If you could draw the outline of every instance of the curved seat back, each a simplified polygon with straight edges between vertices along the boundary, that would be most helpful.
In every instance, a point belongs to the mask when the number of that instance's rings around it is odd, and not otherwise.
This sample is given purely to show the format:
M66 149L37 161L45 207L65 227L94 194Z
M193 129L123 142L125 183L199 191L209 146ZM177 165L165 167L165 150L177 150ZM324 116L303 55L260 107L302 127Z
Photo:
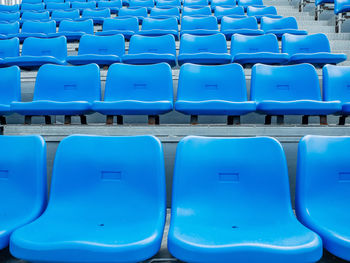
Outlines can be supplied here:
M15 34L19 33L19 30L20 26L18 21L10 23L0 23L0 34L5 34L3 35L11 34Z
M100 8L122 8L122 1L120 0L115 0L111 1L99 1L97 2L97 6Z
M261 30L268 31L266 30L271 30L290 29L298 29L298 25L296 20L295 17L274 18L265 17L262 17L261 22Z
M170 18L163 19L145 18L143 21L142 26L142 30L152 30L156 29L165 30L174 30L178 31L178 22L176 18L174 17L168 17Z
M0 21L12 21L19 20L20 18L20 12L15 12L1 11L0 14Z
M322 87L323 93L323 97L325 101L333 101L338 100L344 103L350 103L350 67L346 66L341 66L327 65L323 67L323 83Z
M322 33L307 35L300 35L284 34L282 37L282 52L290 54L290 55L298 53L308 53L327 52L331 52L330 45L328 39L326 35Z
M20 7L18 4L10 5L4 5L0 4L0 12L15 12L19 11Z
M43 11L39 12L35 11L24 11L21 18L23 20L48 20L50 19L50 15L49 11Z
M209 5L209 1L207 0L184 0L183 6L190 7L192 6L193 7L208 6Z
M61 37L51 38L38 38L30 37L25 39L23 43L22 50L22 55L25 56L25 55L32 56L51 56L61 60L65 60L67 55L67 42L66 37L62 36Z
M91 8L91 9L96 8L96 3L95 1L85 2L77 2L75 1L71 3L71 7L73 8L80 9L84 9L82 10L86 9Z
M26 21L23 23L21 32L24 33L45 33L43 34L55 33L56 31L56 25L55 21L51 20L51 21L44 22L36 21Z
M80 40L79 45L78 55L89 54L112 55L122 56L125 51L125 41L123 35L118 34L118 35L105 36L83 35Z
M145 7L142 7L138 8L121 8L118 13L118 15L119 17L124 16L130 16L143 17L147 17L148 15L147 8Z
M99 10L85 9L84 9L82 14L82 18L110 18L111 15L110 10L109 8L103 8Z
M151 8L155 6L155 4L154 0L130 0L129 3L129 8L135 8L144 7Z
M232 35L231 44L231 54L234 55L240 53L251 53L266 52L279 53L279 47L277 37L273 34L269 34L258 36L249 36L237 34Z
M20 71L19 67L15 66L11 66L13 67L1 68L0 71L0 94L1 92L0 100L0 104L10 105L12 103L11 102L15 101L20 102L21 100L21 86ZM5 160L0 160L3 161Z
M247 9L247 15L250 16L254 16L271 15L277 15L277 11L275 7L273 6L265 6L261 7L255 6L248 6Z
M50 2L46 4L46 9L51 10L65 10L70 9L70 3L66 2L64 3Z
M183 34L181 37L180 45L180 49L179 53L199 53L203 52L218 53L227 53L227 45L226 40L224 35L220 33L217 34L205 36L198 36L187 34Z
M113 19L115 18L108 18L104 20L103 27L103 31L114 30L130 30L136 32L139 30L139 22L137 17L126 17L128 18L117 19L119 18Z
M244 10L244 8L240 6L232 7L230 7L216 6L214 13L215 16L223 16L236 15L240 15L244 16L245 15Z
M19 39L17 38L11 38L13 39L0 40L0 58L13 57L18 57L19 55L19 45L20 47Z
M79 10L77 9L74 9L70 10L54 10L51 15L51 17L53 20L58 19L78 19L80 16Z
M219 7L217 6L230 7L236 7L236 0L212 0L211 3L211 7L214 8Z
M151 53L164 54L172 54L176 57L176 48L175 39L173 35L166 35L154 37L144 36L139 35L135 35L131 37L129 47L129 54Z
M21 4L21 9L22 11L26 10L27 11L35 11L44 10L45 8L45 3L40 3L34 4L25 3Z
M255 17L237 18L235 18L224 16L221 21L221 31L227 30L242 29L250 29L257 30L258 28L258 23Z
M205 6L198 8L194 8L185 6L184 8L183 6L183 11L182 15L185 16L208 16L212 14L211 10L209 6Z
M214 30L218 30L218 25L217 18L214 16L193 17L187 16L183 16L181 22L181 30L192 30L201 29Z
M180 12L178 7L166 8L168 9L163 8L159 8L155 7L156 8L152 8L150 12L150 17L161 16L173 16L180 17Z
M71 32L84 32L87 34L94 34L94 28L93 21L92 19L89 19L81 21L76 21L64 20L60 23L58 32L66 32L64 31Z
M181 0L157 0L156 3L155 3L158 8L165 7L176 7L181 8Z

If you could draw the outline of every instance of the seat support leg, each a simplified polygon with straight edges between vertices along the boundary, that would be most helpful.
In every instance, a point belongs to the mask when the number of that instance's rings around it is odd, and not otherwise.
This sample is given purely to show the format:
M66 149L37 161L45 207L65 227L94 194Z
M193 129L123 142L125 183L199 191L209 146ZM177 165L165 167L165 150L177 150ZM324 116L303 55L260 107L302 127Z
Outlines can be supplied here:
M320 125L328 125L327 120L327 116L325 115L321 115L320 118Z
M28 115L25 116L24 124L29 125L30 125L32 120L32 116Z
M307 115L303 115L302 118L302 125L308 125L309 123L309 116Z
M119 125L123 125L123 116L121 115L117 115L117 124Z
M44 116L45 118L45 124L48 125L52 124L51 117L51 116L46 115Z
M343 115L339 117L339 121L338 125L345 125L347 116L345 115Z
M231 115L227 116L227 125L240 125L240 116L234 116Z
M106 120L106 125L113 125L114 117L113 115L107 115Z
M64 124L66 125L70 125L71 123L71 115L65 115L64 118Z
M7 124L6 119L6 117L4 116L0 116L0 124L2 125L6 125Z
M265 118L265 125L271 125L272 120L272 116L270 115L266 115Z
M343 21L342 13L339 13L335 18L335 31L336 33L340 33L341 31L341 25Z
M321 6L319 5L317 5L315 9L315 20L317 21L319 18L319 16L321 12Z
M149 115L148 118L148 124L151 125L159 125L159 115Z
M284 116L282 115L277 115L277 124L279 125L283 125L284 123Z
M191 115L190 120L190 124L194 125L198 124L198 115Z
M82 125L87 125L87 117L84 115L80 115L80 120Z

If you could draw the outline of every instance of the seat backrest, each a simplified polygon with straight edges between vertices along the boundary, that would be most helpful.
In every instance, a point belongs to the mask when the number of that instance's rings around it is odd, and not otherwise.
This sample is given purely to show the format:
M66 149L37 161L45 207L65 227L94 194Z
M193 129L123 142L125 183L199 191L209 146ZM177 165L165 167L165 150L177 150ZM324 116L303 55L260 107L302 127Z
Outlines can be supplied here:
M106 8L110 7L117 8L122 8L122 1L120 0L114 0L110 1L99 1L97 2L97 6L101 8L105 7Z
M71 5L72 8L84 9L89 8L96 8L96 3L95 1L91 1L89 2L72 2Z
M159 16L167 15L171 16L175 16L179 17L180 16L180 12L178 7L169 8L167 9L163 8L159 8L155 7L156 8L152 8L150 12L150 17Z
M236 7L236 0L213 0L211 1L211 5L212 9L214 7L216 8L218 6L235 7Z
M70 0L71 3L76 2L88 2L85 0Z
M8 105L12 102L15 101L20 102L21 100L21 84L20 71L19 67L15 66L11 66L13 67L1 68L0 71L0 94L1 92L0 100L0 104L3 104Z
M323 67L323 79L322 77L323 83L322 87L323 93L323 99L326 101L331 101L338 100L344 103L350 103L350 67L346 66L341 66L327 65Z
M260 64L255 64L252 69L251 86L251 100L259 102L265 100L285 101L300 100L315 100L322 101L318 77L316 70L311 64L302 64L287 66L272 66Z
M103 25L103 31L114 30L130 30L136 32L139 30L139 22L137 17L128 17L124 18L120 18L122 19L114 18L108 18L104 20Z
M86 20L80 21L76 21L64 20L60 23L58 31L61 32L83 32L87 34L94 34L94 26L93 21L92 19L88 19Z
M264 4L263 5L263 0L237 0L237 4L240 6L263 6Z
M40 3L34 4L24 3L22 4L21 5L21 10L29 10L27 11L34 10L44 10L45 8L45 3Z
M340 13L347 12L348 10L349 2L346 0L334 0L334 12L337 16Z
M156 2L156 6L159 7L169 7L173 6L177 7L181 7L181 0L157 0Z
M88 54L111 55L115 55L120 56L124 55L125 51L125 43L124 36L120 34L116 35L106 36L84 35L80 38L79 46L78 55Z
M179 54L186 53L199 53L203 52L218 53L227 53L227 45L226 40L224 35L220 33L217 34L205 36L199 36L187 34L183 34L181 37L180 45L180 49Z
M176 55L176 48L175 39L173 35L166 35L154 37L137 35L133 35L130 40L129 49L129 54L149 53L166 54L171 54Z
M80 13L78 9L73 9L71 10L56 10L52 11L51 17L53 20L58 19L65 19L63 18L72 19L78 19L80 17ZM63 22L62 20L61 24Z
M0 4L0 11L3 12L1 11L10 12L15 12L19 11L20 7L18 4L10 5L4 5Z
M349 190L350 192L350 156L348 152L350 148L350 137L321 136L307 135L299 141L296 183L296 210L298 218L302 219L306 225L312 217L316 219L331 216L338 219L347 209L350 199Z
M296 20L295 17L274 18L266 17L262 17L261 20L261 30L265 30L263 31L270 30L290 29L298 29L298 25Z
M201 29L214 30L218 30L218 25L217 18L214 16L193 17L189 16L183 16L181 22L181 30L192 30Z
M52 33L56 33L56 25L55 21L51 20L51 21L44 22L36 21L26 21L23 23L21 32L24 33L42 33L47 34Z
M21 18L23 20L48 20L50 19L50 15L49 11L44 11L40 12L34 11L24 11Z
M51 56L62 60L66 59L67 53L67 42L66 37L62 36L54 38L38 38L30 37L25 39L23 43L22 50L22 56L24 55L35 56Z
M96 10L88 9L84 9L82 14L82 18L110 18L111 14L110 13L110 9L108 8L101 8L103 9Z
M22 0L22 2L20 3L25 4L23 3L30 4L36 4L44 2L41 0Z
M65 10L70 9L70 3L67 2L63 3L50 2L46 4L46 9L55 10Z
M292 210L290 197L288 171L285 155L282 146L276 139L268 137L246 138L216 138L189 136L181 140L177 147L174 172L173 184L171 226L176 220L192 220L204 225L213 226L217 224L230 230L243 227L247 224L266 224L271 225L278 224L284 219L295 218Z
M63 3L66 1L64 0L44 0L45 5L46 4L51 3ZM66 2L69 3L70 5L70 2Z
M13 39L0 40L0 58L11 57L15 57L19 56L19 45L20 47L19 39L17 38L11 38Z
M231 55L235 55L239 53L247 53L268 52L279 53L279 46L277 38L274 34L267 34L259 36L251 36L236 34L234 34L231 39Z
M166 63L158 63L160 64L146 65L113 64L109 69L107 75L105 93L104 101L129 100L152 101L169 101L173 102L173 89L172 72L170 66Z
M195 16L200 15L207 16L211 15L211 8L209 6L205 6L197 8L190 7L185 6L183 9L182 15L185 16Z
M221 100L238 102L247 101L247 92L244 72L242 66L238 64L232 64L213 66L199 65L188 63L180 67L177 95L177 100L195 101L214 100Z
M7 202L1 202L0 207L2 213L2 217L7 217L15 222L20 226L33 220L41 214L45 208L47 203L47 179L46 156L46 144L43 138L38 135L16 136L7 136L4 135L0 137L0 190L1 198Z
M298 53L308 53L327 52L331 52L329 43L328 39L326 35L322 33L310 35L302 35L284 34L282 37L282 52L290 54L290 55Z
M209 1L207 0L184 0L183 6L185 7L185 6L189 7L194 6L207 6L209 5Z
M252 29L257 30L258 28L258 23L255 17L235 18L224 16L221 21L221 29L222 31L226 30L239 29Z
M275 7L273 6L265 6L261 7L255 6L248 6L247 9L247 15L250 16L254 16L259 15L257 16L266 15L277 15L277 11Z
M0 34L5 34L3 35L11 34L15 34L19 33L19 30L20 26L18 21L10 23L0 23Z
M142 220L146 221L152 218L158 217L164 226L166 208L165 175L163 151L161 143L157 138L148 135L142 136L113 136L109 137L82 135L72 135L62 140L58 147L54 162L49 205L45 213L55 213L62 214L62 208L66 214L91 217L92 213L98 215L96 225L113 225L116 217L122 218L127 221L134 220L142 212ZM102 218L102 222L98 218Z
M174 30L178 31L178 20L174 17L171 17L164 19L144 18L142 24L142 30L152 30L156 29L169 30Z
M49 100L66 102L64 101L86 101L91 102L101 100L100 68L95 64L91 64L80 66L65 66L49 64L45 64L39 68L36 80L33 100Z
M142 7L154 7L155 5L154 0L129 0L129 8Z
M0 14L0 20L3 21L12 21L19 20L20 18L20 12L13 12L1 11Z
M146 17L148 16L148 12L146 7L142 7L138 8L121 8L118 13L118 16L131 16L142 17Z
M219 16L234 15L245 15L244 10L244 8L240 6L234 7L228 7L216 6L214 13L215 16Z

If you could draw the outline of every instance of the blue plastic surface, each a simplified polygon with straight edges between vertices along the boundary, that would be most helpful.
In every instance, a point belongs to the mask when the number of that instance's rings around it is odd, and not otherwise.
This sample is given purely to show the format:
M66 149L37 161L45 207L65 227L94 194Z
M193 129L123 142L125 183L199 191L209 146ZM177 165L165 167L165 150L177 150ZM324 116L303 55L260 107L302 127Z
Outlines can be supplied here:
M321 93L319 83L317 72L313 66L309 64L303 64L288 66L272 66L260 64L255 64L252 69L251 90L251 100L257 101L257 111L267 115L323 115L334 114L342 110L340 101L322 101Z
M92 19L86 19L88 20L78 21L64 20L60 22L59 28L57 33L52 34L48 35L51 37L64 36L67 38L67 41L73 41L80 40L81 36L85 34L93 34L94 32L94 24Z
M25 39L22 47L22 51L21 56L13 57L8 57L4 59L1 63L7 66L16 65L21 67L30 68L36 68L48 63L62 65L66 64L67 48L67 43L66 38L62 36L62 37L53 38L47 39L43 39L30 37Z
M137 17L124 17L120 18L113 18L105 19L103 25L103 30L99 32L96 32L96 35L101 35L106 36L111 35L120 34L124 35L125 39L130 40L131 36L138 32L139 28L139 21Z
M27 20L45 21L48 21L50 19L50 15L49 11L24 11L22 14L20 22L22 23Z
M334 5L334 0L315 0L315 6L328 3L333 3Z
M350 11L350 2L349 4L348 0L335 0L334 3L334 11L335 15L339 14L340 13L345 13Z
M82 20L89 19L93 19L94 23L94 24L101 25L103 24L104 19L112 17L111 16L110 9L108 8L101 8L103 9L96 10L88 9L84 9L82 15Z
M301 36L287 34L283 35L282 40L282 52L290 54L290 64L307 63L313 64L317 66L322 66L326 64L336 64L345 61L347 58L346 54L342 53L331 53L330 45L328 39L326 35L321 33L311 35Z
M83 10L86 9L92 9L96 8L96 3L95 1L91 1L89 2L71 2L71 7L74 9L79 9L81 14L82 14Z
M181 0L157 0L156 3L156 7L159 8L168 9L174 7L182 8L181 7Z
M253 262L286 263L308 263L318 261L322 255L322 241L317 235L302 225L294 215L291 204L287 163L281 144L275 139L266 137L250 138L212 138L189 136L180 141L177 147L173 183L171 223L168 238L168 248L172 255L184 262L232 262L249 263Z
M14 22L20 19L20 12L13 12L1 11L0 14L0 22L6 22L4 23L10 22Z
M22 26L21 32L13 36L20 38L19 39L21 42L27 38L29 37L46 38L48 35L53 34L56 32L56 22L52 20L50 21L45 22L39 21L25 21Z
M211 8L209 6L205 6L198 8L186 7L185 5L182 10L182 16L210 16L212 13Z
M247 9L247 7L250 6L264 6L263 1L264 0L237 0L238 7L239 6L245 7L244 8L246 11Z
M247 92L244 72L242 66L237 64L233 64L214 66L206 66L191 64L182 65L180 71L177 94L177 99L175 103L175 109L181 113L193 115L230 115L237 116L246 114L255 111L256 107L255 102L247 101Z
M121 8L118 13L118 16L121 17L125 16L129 17L133 17L134 16L138 18L141 25L143 18L144 18L148 16L148 12L146 7L143 7L139 8Z
M19 11L19 6L18 4L10 5L2 5L1 3L0 7L0 11L11 12L15 12Z
M20 25L18 21L14 21L16 22L8 23L0 23L0 39L6 39L18 34L19 32Z
M296 212L299 220L306 226L314 231L321 236L323 242L324 248L333 254L345 260L349 261L350 237L349 229L347 224L349 215L348 205L350 200L349 195L349 155L347 153L350 146L350 137L318 136L312 136L308 135L301 139L298 150L297 176L296 181Z
M268 17L262 17L261 20L261 29L266 33L264 34L270 33L275 34L278 38L282 38L283 34L287 33L295 35L307 35L307 31L298 29L297 21L296 21L295 17L274 18Z
M8 246L10 237L13 231L34 220L42 213L46 206L47 200L46 153L46 146L45 142L41 136L34 135L26 136L8 136L2 135L0 138L0 191L2 198L7 202L1 202L1 208L2 214L1 218L0 241L0 248L3 249Z
M160 36L169 34L174 36L176 41L177 39L178 41L178 20L174 17L168 17L170 18L160 19L148 18L144 18L141 31L138 32L139 35L150 36Z
M33 101L31 102L15 102L11 104L11 110L20 114L25 115L41 116L46 115L81 115L91 113L91 108L92 102L101 99L100 69L96 64L92 64L80 66L63 66L47 64L41 67L38 72L35 85Z
M21 4L20 10L22 11L20 12L27 11L38 11L46 9L45 8L45 4L43 3L33 4L29 4L23 3L25 4Z
M264 33L262 30L258 29L258 26L257 19L254 17L238 18L234 18L226 16L222 18L221 23L221 27L220 32L224 34L227 40L231 39L232 35L236 34L251 35L263 35Z
M277 37L273 34L269 34L258 36L248 36L237 34L233 34L231 41L231 49L232 61L243 65L248 64L254 64L258 63L269 64L286 64L289 60L289 55L285 53L280 53L279 48Z
M193 63L198 64L209 65L226 64L231 62L232 58L227 49L227 45L224 34L219 33L219 34L204 36L198 36L187 34L181 36L179 56L178 57L178 64L181 65L185 63Z
M150 16L151 18L155 18L162 19L170 17L175 17L179 22L180 18L180 12L178 7L163 8L159 7L160 8L157 7L153 8L152 8L150 12Z
M0 40L0 58L2 59L8 57L15 57L19 56L19 49L20 43L18 38L10 38L12 39ZM0 59L0 64L1 66L2 62Z
M220 24L221 22L222 17L227 16L243 18L245 17L244 8L240 6L234 7L230 7L216 6L214 13L214 14L217 18L217 19Z
M11 238L11 252L14 256L30 261L39 262L138 262L148 259L158 252L161 243L165 221L166 208L165 177L163 149L160 141L152 136L118 137L112 137L73 135L62 140L56 153L53 171L50 199L47 210L39 219L15 232ZM77 172L77 167L83 168L85 172ZM146 155L140 149L147 151Z
M112 15L113 14L117 14L120 8L122 8L122 1L120 0L114 0L112 1L99 1L97 2L97 6L100 8L109 8Z
M277 16L277 11L275 7L273 6L264 6L260 7L256 6L248 6L247 9L247 15L250 16L254 16L257 20L259 24L260 22L262 17L281 18L283 17L278 15Z
M184 0L183 2L183 6L190 7L195 7L199 8L200 7L207 6L209 5L209 1L207 0Z
M56 21L56 24L60 24L61 21L66 20L76 20L80 18L80 13L78 9L73 9L71 10L53 10L51 15L51 19Z
M166 62L171 66L176 66L176 48L175 39L173 35L166 35L154 37L144 36L139 35L135 35L131 37L130 41L128 54L124 55L122 58L123 63L132 64L153 64L162 62Z
M129 0L129 8L135 8L146 7L149 12L155 5L154 0Z
M24 4L24 3L29 4L36 4L44 2L41 0L22 0L21 3Z
M183 16L181 20L181 29L180 33L181 35L185 34L198 35L210 35L214 34L219 33L218 23L216 17L214 16L192 17L188 16Z
M16 101L21 101L21 90L20 69L16 66L11 67L3 68L0 69L0 94L1 92L0 101L0 115L8 115L12 113L10 108L11 102ZM0 176L1 174L1 164L0 166ZM1 235L0 233L0 243L1 245ZM2 250L3 246L2 248L0 244Z
M227 7L236 7L236 0L212 0L211 2L211 6L212 10L216 10L214 9L218 6Z
M93 110L106 115L157 115L166 113L173 110L173 85L171 68L166 62L152 65L137 65L115 64L110 67L107 76L104 101L93 103Z
M63 3L49 2L50 3L46 3L46 10L52 11L55 10L66 10L70 9L70 3L68 2Z

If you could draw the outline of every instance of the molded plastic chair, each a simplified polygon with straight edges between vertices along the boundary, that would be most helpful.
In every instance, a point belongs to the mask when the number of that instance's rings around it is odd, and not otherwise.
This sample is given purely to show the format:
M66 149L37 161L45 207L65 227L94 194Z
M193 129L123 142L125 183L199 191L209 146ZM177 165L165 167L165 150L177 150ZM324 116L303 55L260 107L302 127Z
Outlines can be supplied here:
M19 56L19 49L20 45L19 40L18 38L10 38L12 39L0 40L0 58L3 59L7 57L15 57ZM0 65L4 63L2 62L4 61L0 60Z
M64 20L60 22L59 28L57 33L52 34L48 35L51 37L64 36L67 38L67 41L73 41L80 40L81 36L85 35L86 34L94 34L94 27L93 20L91 19L86 19L88 20L78 21Z
M307 31L303 30L299 30L298 27L296 19L293 17L276 18L266 17L262 17L261 20L261 28L265 33L266 34L271 33L275 34L278 38L281 38L283 34L287 33L295 35L308 35Z
M349 87L350 79L350 67L346 66L341 66L327 65L323 67L323 83L322 87L323 93L323 97L325 101L332 101L337 100L341 101L342 107L341 113L342 115L339 120L339 125L344 125L347 117L350 113L350 91Z
M271 124L271 116L296 115L302 115L306 116L313 115L317 115L321 116L320 120L321 124L327 124L326 115L330 114L334 114L341 111L341 105L340 101L322 101L321 93L319 83L317 72L313 66L309 64L302 64L290 66L273 66L258 64L252 67L251 88L251 100L257 101L257 111L267 115L266 124ZM307 124L307 119L303 118L303 124ZM279 123L283 123L282 119Z
M211 3L211 9L214 11L217 6L228 7L236 7L236 0L212 0Z
M314 231L321 236L323 242L324 248L336 256L348 261L350 260L349 250L350 244L349 240L350 236L348 225L350 196L349 195L349 157L348 152L350 148L350 137L320 136L314 136L308 135L301 139L299 143L298 154L296 190L296 211L298 219L306 226Z
M80 17L80 13L78 9L73 9L69 10L53 10L51 15L51 19L56 21L57 26L58 25L64 20L78 20Z
M20 18L20 12L15 12L1 11L0 14L0 22L4 22L6 23L11 22L15 22L19 20Z
M215 16L193 17L187 16L183 16L181 20L181 30L180 32L182 36L182 34L201 35L210 35L215 34L219 32L218 24L217 20Z
M137 17L124 17L120 18L116 17L118 18L113 18L105 19L103 25L103 30L94 34L98 35L105 36L120 34L124 35L125 39L130 40L131 36L138 32L139 28L139 22Z
M168 9L175 7L179 8L180 10L181 6L181 0L157 0L155 3L157 8Z
M259 24L260 22L262 17L278 18L282 18L282 16L277 15L277 11L275 7L273 6L264 6L260 7L256 6L248 6L247 9L247 15L250 16L254 16L257 20Z
M131 37L130 41L128 54L124 55L122 59L123 63L132 64L153 64L162 62L166 62L171 66L176 66L176 48L175 39L173 35L166 35L154 37L144 36L139 35L135 35Z
M12 114L10 106L13 101L21 101L21 88L20 69L16 66L12 66L14 67L0 68L0 94L1 92L0 101L0 124L5 126L6 122L6 118L4 116ZM0 234L0 249L4 248L2 245L4 241L2 239L2 234ZM1 179L2 168L0 163L0 177ZM0 42L0 46L2 46L1 40ZM0 148L3 149L3 147ZM0 186L1 189L1 183Z
M27 4L36 4L44 2L41 0L22 0L21 3L24 4L24 3Z
M32 4L24 3L20 5L20 10L21 12L28 11L43 11L45 8L45 3Z
M20 10L20 6L18 4L10 5L4 5L0 4L0 12L16 12Z
M221 21L221 30L220 32L224 34L227 40L231 39L232 35L236 34L251 35L263 35L264 31L258 29L258 25L257 21L255 17L235 18L224 16Z
M286 64L289 60L289 55L285 53L280 53L279 46L277 38L274 34L269 34L258 36L248 36L237 34L233 34L231 41L231 54L233 58L232 61L243 65L248 64L254 64L258 63L269 64Z
M17 35L19 33L20 25L18 21L14 21L16 22L8 23L0 23L0 39L7 39Z
M199 8L200 7L207 6L209 5L209 1L207 0L184 0L183 5L185 7L195 7Z
M110 1L98 1L97 3L97 7L100 8L109 8L111 14L117 14L120 8L122 8L122 1L120 0L114 0Z
M44 22L38 21L26 21L24 22L22 27L21 32L16 35L15 36L19 38L21 42L27 38L30 37L45 38L50 34L52 34L56 32L56 22L51 20L51 21Z
M136 65L114 64L110 67L107 76L104 101L96 102L93 105L93 110L108 116L107 123L111 124L115 115L119 116L118 123L121 124L121 115L149 115L151 123L151 117L156 119L154 124L159 124L159 115L169 112L173 110L173 85L171 67L165 63L151 65Z
M242 66L237 64L233 64L214 66L204 66L192 64L186 64L181 67L180 71L177 94L177 100L175 106L176 111L194 116L190 120L197 119L198 115L228 115L228 124L231 124L234 115L236 119L236 123L239 123L239 116L255 111L256 107L255 102L247 101L247 93L245 76Z
M233 17L238 18L243 18L247 17L245 15L244 8L240 6L232 7L230 7L216 6L214 13L214 14L217 18L218 22L221 23L222 18L225 16Z
M52 12L54 10L69 10L70 8L70 3L68 2L57 3L55 2L50 2L46 4L46 10L48 10Z
M143 19L148 16L148 12L146 7L143 7L139 8L121 8L118 13L118 17L137 17L139 21L140 24L142 24Z
M137 8L146 7L149 12L155 5L155 4L154 0L129 0L129 8L134 9L132 8Z
M170 34L174 36L176 41L179 37L178 28L178 20L174 17L168 17L170 18L160 19L148 18L144 18L141 31L138 32L139 35L150 36L160 36Z
M45 5L46 4L51 3L63 3L66 1L64 0L44 0ZM69 3L70 5L70 2L66 2Z
M288 34L283 35L282 40L282 52L290 54L290 64L305 63L309 63L313 64L317 66L322 66L325 64L336 64L345 61L347 58L346 54L342 53L331 53L330 45L327 36L322 33L310 35L303 36L299 36Z
M91 63L95 63L101 66L110 65L114 63L119 63L123 54L124 56L125 48L125 41L123 35L118 35L106 36L102 36L86 35L82 36L80 40L79 45L78 55L74 56L67 56L67 62L73 65L82 65Z
M179 56L178 57L178 64L181 65L185 63L191 63L208 65L225 64L230 63L232 59L231 55L228 53L226 40L223 34L218 34L206 36L196 36L188 34L185 34L181 36Z
M21 67L30 68L36 68L48 63L55 64L64 65L66 64L67 48L67 43L66 38L62 36L62 37L53 38L45 39L30 37L25 39L22 47L22 51L21 56L13 57L8 57L3 60L2 64L7 66L16 65Z
M84 9L82 15L82 20L89 19L93 19L94 23L94 24L101 25L103 24L104 20L104 19L112 17L111 16L110 9L108 8L104 8L96 10L88 9Z
M282 146L277 140L268 137L248 138L216 138L189 136L180 141L177 147L173 183L172 208L171 220L168 238L168 248L171 254L182 261L189 262L204 262L208 263L221 262L267 262L274 263L317 262L322 256L322 242L318 235L306 228L296 219L291 206L288 172L286 159Z
M237 0L238 7L239 6L240 6L244 7L245 11L247 10L248 6L264 6L263 1L264 0Z
M190 17L199 16L210 16L212 13L211 8L209 6L205 6L198 8L187 7L185 6L182 11L182 16L192 16Z
M334 11L335 15L337 15L341 13L345 13L350 11L350 5L348 1L346 0L334 0Z
M39 219L15 232L11 239L11 253L17 257L27 260L52 262L56 260L60 262L100 262L102 258L104 263L119 262L139 262L152 257L160 248L165 223L166 209L165 176L163 151L161 142L153 136L113 137L74 135L63 139L57 150L53 172L50 200L46 211ZM83 172L76 172L77 166L84 168ZM146 156L140 149L147 151ZM137 216L142 211L142 218ZM64 206L65 213L61 213Z
M26 21L39 21L46 22L50 20L50 12L48 11L24 11L21 17L20 23L22 24Z
M180 12L178 7L167 8L169 9L154 7L156 8L152 8L150 12L150 17L156 19L163 19L171 17L175 17L178 21L179 23L180 17Z
M41 215L46 206L47 200L46 153L46 144L42 137L37 135L21 136L8 136L2 135L0 138L0 187L1 197L7 202L1 202L1 210L3 215L1 216L0 243L0 248L2 249L8 246L11 234L17 229L31 222ZM2 71L7 69L0 69Z
M63 66L48 64L41 67L38 72L35 85L33 101L31 102L13 102L10 107L13 111L23 115L30 116L66 115L68 116L75 115L82 115L91 113L92 102L96 100L101 100L100 68L95 64L92 64L80 66Z
M71 2L71 7L74 9L79 9L80 13L81 15L83 11L83 10L88 9L95 9L97 5L96 2L97 1L92 1L88 2Z

